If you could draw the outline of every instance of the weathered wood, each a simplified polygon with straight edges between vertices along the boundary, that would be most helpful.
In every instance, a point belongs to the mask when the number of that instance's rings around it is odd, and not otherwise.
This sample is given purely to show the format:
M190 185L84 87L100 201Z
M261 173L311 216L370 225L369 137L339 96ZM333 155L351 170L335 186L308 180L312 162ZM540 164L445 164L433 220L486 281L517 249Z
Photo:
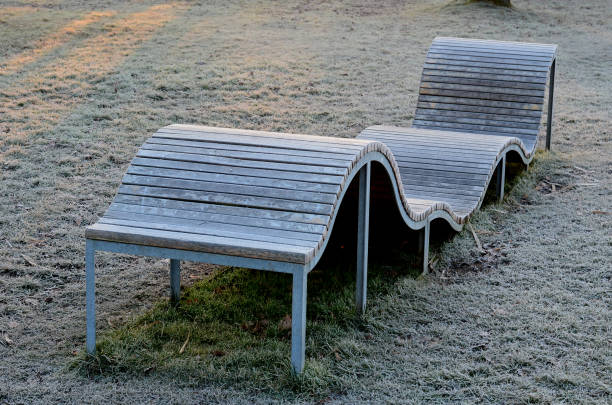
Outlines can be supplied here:
M316 173L345 176L346 169L339 167L332 167L309 165L260 161L256 161L239 158L233 158L174 152L155 151L151 150L142 149L137 153L137 157L154 158L187 162L214 164L261 169L271 169L311 173Z
M158 208L177 209L189 211L193 211L197 213L234 215L249 218L259 218L269 220L278 220L309 224L326 225L329 220L329 216L302 212L288 211L282 210L277 207L272 210L249 206L227 205L202 202L196 202L172 199L160 197L151 197L132 195L118 194L113 203L120 203Z
M340 150L336 152L332 152L327 149L314 151L301 149L274 147L268 147L261 145L220 142L207 141L203 140L197 141L190 141L179 139L173 139L157 137L152 137L147 140L146 144L168 145L192 147L199 149L213 149L252 152L258 152L274 154L314 157L322 158L343 159L350 159L355 153L348 152L343 148L335 148Z
M198 148L187 146L165 145L147 142L141 147L141 151L144 150L175 152L197 155L206 155L250 160L257 161L287 163L295 163L308 165L336 167L344 168L351 159L349 158L342 159L320 158L305 156L299 156L287 154L271 153L266 153L262 151L244 152L246 151L237 151L226 149Z
M146 186L122 184L119 189L119 194L124 194L148 197L159 197L179 200L230 205L283 210L316 214L330 215L334 206L330 204L326 204L265 197L217 192L191 190L163 187L150 187Z
M519 137L531 155L536 144L542 113L546 81L549 71L553 73L557 46L542 44L535 45L512 42L450 38L435 38L426 60L415 117L413 125L420 128Z
M273 229L277 229L307 233L320 234L325 231L325 226L316 224L277 219L267 219L259 217L208 213L208 212L156 207L138 204L134 205L130 204L126 204L114 201L108 209L107 214L111 215L115 212L141 214L188 219L194 221L201 221L228 224L245 225ZM274 210L272 211L266 211L272 216L281 211ZM233 209L233 213L237 214Z
M174 188L184 190L206 191L230 194L276 198L290 200L331 204L335 201L336 195L331 193L327 193L303 191L292 190L261 186L256 186L227 183L218 183L207 181L178 179L166 177L157 177L149 175L139 175L125 174L122 180L123 185L133 185L155 187Z
M102 240L133 244L204 252L280 261L296 263L304 263L312 257L314 249L277 243L254 241L216 236L191 234L187 234L180 232L167 231L98 223L87 228L86 235L87 239Z
M188 170L181 170L140 166L132 164L128 169L127 174L136 175L202 181L216 183L233 184L276 188L281 189L305 191L331 194L336 195L340 189L337 185L318 183L314 182L277 179L266 178L243 175L238 175L218 173L200 172Z
M134 224L134 226L145 227L149 226L154 229L166 229L164 228L157 228L157 224L167 227L171 230L174 225L176 230L181 229L185 232L199 234L222 235L255 240L286 239L286 244L296 244L302 246L311 246L313 243L301 243L301 241L315 242L315 247L320 239L320 234L279 229L210 221L196 221L189 219L149 214L141 214L129 212L123 212L115 210L109 210L100 221L102 222L108 219L123 221L137 222L142 225ZM260 236L265 238L261 239Z
M343 175L326 175L317 173L299 172L281 170L259 169L247 167L228 166L220 164L210 164L178 161L155 158L145 158L135 157L132 161L132 166L137 166L161 168L166 168L204 173L223 174L228 174L240 176L245 176L260 177L266 179L291 180L301 181L311 183L319 183L337 186L343 179Z

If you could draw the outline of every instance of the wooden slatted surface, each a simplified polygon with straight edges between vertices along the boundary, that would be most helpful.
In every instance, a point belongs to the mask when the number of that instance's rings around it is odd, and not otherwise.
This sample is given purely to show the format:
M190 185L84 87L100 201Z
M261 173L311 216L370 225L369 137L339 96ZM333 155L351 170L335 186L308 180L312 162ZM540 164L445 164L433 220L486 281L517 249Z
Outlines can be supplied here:
M556 46L552 45L438 37L433 42L425 60L413 126L419 128L519 137L529 151L533 152L537 142L545 95L548 73L556 54Z
M116 197L103 217L87 230L86 238L208 252L307 264L328 235L331 218L346 180L355 164L369 152L385 148L373 141L309 136L181 125L171 125L160 130L141 147L122 180Z
M480 205L499 159L512 148L528 161L533 157L541 118L548 73L557 49L554 45L529 44L436 37L425 62L413 128L376 126L365 129L356 139L335 138L183 125L172 125L161 129L141 147L124 177L113 202L103 217L86 231L86 238L305 264L309 263L325 245L349 178L368 160L378 160L385 164L398 187L397 192L408 225L420 226L432 216L444 211L445 218L458 224L464 223Z
M372 126L363 131L358 138L378 141L385 144L391 151L400 174L399 184L401 189L404 204L413 219L421 219L431 214L437 209L445 209L458 224L465 223L475 210L479 208L498 161L511 146L515 146L522 155L529 158L529 152L519 138L507 136L476 134L415 128L407 128L384 126Z

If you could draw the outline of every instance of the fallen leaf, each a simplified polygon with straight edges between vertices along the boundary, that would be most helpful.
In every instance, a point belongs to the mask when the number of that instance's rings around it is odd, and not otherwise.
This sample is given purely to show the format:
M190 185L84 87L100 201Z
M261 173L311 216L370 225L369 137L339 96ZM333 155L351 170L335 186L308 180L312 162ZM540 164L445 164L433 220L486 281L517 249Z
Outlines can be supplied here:
M28 256L24 254L21 254L22 257L29 265L34 267L37 266L36 262L34 262L34 260Z
M336 361L340 361L341 359L341 358L340 354L336 351L334 351L334 353Z
M3 339L7 346L9 346L13 344L13 342L6 334L5 336L4 334Z
M212 355L216 357L223 357L226 353L224 351L220 350L215 350L211 352Z
M592 214L607 215L610 215L610 212L599 210L594 210L593 209Z
M500 308L498 308L493 311L495 313L493 314L500 315L506 315L507 313L504 309Z
M191 331L189 331L188 335L185 341L181 347L179 351L179 354L182 354L185 350L190 338Z
M471 225L471 224L467 223L468 227L471 232L476 243L478 248L478 250L482 252L483 250L481 243L476 233Z
M290 330L292 326L292 321L291 316L287 314L279 323L279 330L283 331L288 330Z
M584 173L594 173L594 171L589 170L576 166L574 166L572 167Z

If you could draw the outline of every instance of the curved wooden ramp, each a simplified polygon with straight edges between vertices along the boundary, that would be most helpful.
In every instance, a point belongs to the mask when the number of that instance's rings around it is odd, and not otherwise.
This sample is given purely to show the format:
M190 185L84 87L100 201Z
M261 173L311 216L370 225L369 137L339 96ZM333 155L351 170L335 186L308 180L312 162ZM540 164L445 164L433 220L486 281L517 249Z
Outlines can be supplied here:
M413 127L420 128L494 135L519 138L530 155L535 150L544 106L547 81L550 77L547 134L546 146L550 150L552 104L557 45L439 37L432 42L424 64Z
M142 146L133 160L110 207L97 223L86 229L87 309L87 351L95 352L95 251L100 250L157 257L169 258L172 298L178 300L180 289L180 260L196 261L289 273L293 275L292 316L292 366L298 374L304 366L307 275L319 260L329 240L337 214L349 185L354 181L359 182L357 288L357 309L364 311L366 292L371 165L375 162L385 168L400 214L409 228L423 231L424 271L428 262L429 223L440 217L458 231L480 205L496 169L503 192L503 170L506 153L514 151L527 163L533 158L544 97L542 66L549 66L554 68L554 52L545 45L524 46L514 43L437 38L432 46L425 67L414 128L376 126L366 129L355 139L335 138L183 125L172 125L161 129ZM525 67L532 56L537 62L533 71ZM540 61L545 53L551 58L548 65Z

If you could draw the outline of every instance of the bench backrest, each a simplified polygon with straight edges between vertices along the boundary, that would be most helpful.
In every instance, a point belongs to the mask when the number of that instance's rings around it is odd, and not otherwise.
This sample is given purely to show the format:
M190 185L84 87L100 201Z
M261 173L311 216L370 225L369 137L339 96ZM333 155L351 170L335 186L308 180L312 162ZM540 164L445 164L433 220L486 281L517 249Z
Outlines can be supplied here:
M546 90L547 78L556 57L556 45L438 37L433 41L424 64L417 107L413 124L414 127L519 137L530 150L536 147Z

